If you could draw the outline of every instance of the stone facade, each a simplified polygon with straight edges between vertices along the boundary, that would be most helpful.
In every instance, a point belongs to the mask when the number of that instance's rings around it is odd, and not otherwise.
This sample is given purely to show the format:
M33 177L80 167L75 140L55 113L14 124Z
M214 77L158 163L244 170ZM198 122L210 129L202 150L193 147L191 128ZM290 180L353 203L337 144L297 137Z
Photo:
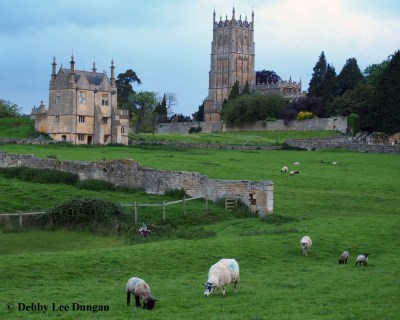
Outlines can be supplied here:
M142 167L136 162L132 160L119 160L92 162L63 161L52 159L41 159L37 158L32 155L19 155L4 153L0 152L0 167L14 167L21 166L44 169L51 169L74 173L78 174L80 179L94 179L105 180L110 182L117 186L123 186L131 188L142 189L146 192L152 194L164 194L165 191L173 189L184 189L188 195L195 197L201 196L206 197L213 201L227 197L233 197L238 198L252 210L261 216L273 212L273 185L272 181L225 180L219 179L210 179L206 176L191 172L171 171L152 169Z
M297 83L290 80L269 84L256 84L256 76L254 68L255 58L254 27L254 12L252 12L251 22L247 21L247 16L243 22L241 15L237 21L235 15L235 9L233 8L231 20L226 19L217 21L215 11L213 13L213 39L211 45L211 66L209 74L209 84L208 95L204 101L204 117L205 121L221 121L221 110L223 101L228 97L232 87L237 80L241 89L247 83L249 84L251 92L266 93L278 93L291 100L295 99L302 95L301 90L301 81Z
M91 71L74 70L75 61L72 55L69 69L61 67L57 73L55 58L53 58L52 69L49 90L49 107L47 111L42 101L40 106L32 110L31 116L35 121L35 130L47 133L56 141L66 141L75 144L106 144L113 143L128 144L129 122L129 116L127 110L118 110L117 105L117 90L115 82L113 60L111 64L111 79L107 77L106 72L98 73L94 63Z

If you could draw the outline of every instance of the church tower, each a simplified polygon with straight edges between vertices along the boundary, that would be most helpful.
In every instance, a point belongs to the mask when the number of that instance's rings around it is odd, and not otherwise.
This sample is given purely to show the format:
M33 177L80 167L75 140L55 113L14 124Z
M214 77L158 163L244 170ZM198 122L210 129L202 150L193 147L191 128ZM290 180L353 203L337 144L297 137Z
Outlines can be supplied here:
M235 82L239 80L239 85L242 89L247 81L251 86L255 81L254 61L255 57L254 30L254 12L252 12L251 22L247 22L247 16L243 22L241 16L236 21L235 14L235 10L233 7L231 20L228 20L228 15L224 21L221 16L219 22L216 21L215 9L213 15L213 39L211 45L211 66L209 74L209 86L208 95L204 102L204 121L221 121L221 110L223 101L228 98L231 89Z

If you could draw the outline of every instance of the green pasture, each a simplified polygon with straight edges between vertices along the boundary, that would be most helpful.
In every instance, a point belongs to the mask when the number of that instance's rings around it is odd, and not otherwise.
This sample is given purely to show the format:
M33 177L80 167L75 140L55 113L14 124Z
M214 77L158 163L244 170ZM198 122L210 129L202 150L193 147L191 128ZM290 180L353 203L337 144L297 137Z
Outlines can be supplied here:
M44 158L54 154L58 160L80 160L89 161L124 158L134 159L145 167L198 172L213 178L249 180L272 180L274 184L274 215L265 218L237 216L233 213L218 211L219 217L213 221L202 219L201 212L202 204L198 204L199 212L191 211L192 219L187 220L172 216L191 232L199 228L215 233L211 237L200 239L173 239L154 241L149 238L137 243L126 237L116 236L101 236L84 232L56 231L0 232L0 298L0 319L11 319L294 319L398 319L400 292L399 264L400 224L399 216L400 164L398 155L358 153L340 150L304 151L245 151L152 147L131 148L125 147L78 147L59 145L34 146L10 144L0 146L0 151L15 153L27 153ZM147 195L139 193L79 191L75 186L37 184L0 177L0 211L5 212L50 207L72 197L96 197L117 202L129 202L133 199L146 200ZM206 298L203 293L209 267L221 257L233 257L238 260L241 270L241 281L237 294L230 286L225 297L217 292ZM159 299L154 310L149 311L126 306L125 285L130 276L140 276L150 284L154 296ZM107 305L110 311L64 311L50 310L46 314L32 311L6 310L10 302L18 309L18 303L72 306L74 302L83 305ZM307 257L302 255L298 240L306 233L313 239L313 248ZM368 267L355 267L356 256L365 252L371 253ZM293 177L279 172L283 165L300 170L300 174ZM348 265L338 265L338 258L343 250L351 252ZM159 202L164 196L148 196L148 202ZM301 162L300 166L293 166L294 161Z
M133 140L145 141L174 142L194 144L239 145L250 145L254 146L269 145L281 145L286 140L295 137L297 139L323 137L331 137L340 135L339 131L332 130L320 131L317 130L313 131L254 131L248 132L244 131L236 132L208 133L184 134L162 134L138 133L140 134L131 133L129 137Z

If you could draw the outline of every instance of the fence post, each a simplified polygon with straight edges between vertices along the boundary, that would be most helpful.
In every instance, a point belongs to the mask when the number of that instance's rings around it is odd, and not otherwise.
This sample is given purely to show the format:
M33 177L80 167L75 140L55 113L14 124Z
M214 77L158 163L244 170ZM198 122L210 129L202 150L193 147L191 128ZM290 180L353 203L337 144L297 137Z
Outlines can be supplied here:
M205 210L207 214L208 211L208 195L206 195L205 198Z
M134 221L136 225L137 223L137 204L135 201L134 206Z
M185 196L183 196L183 203L182 201L183 209L183 214L186 215L186 207Z
M163 209L163 219L164 223L166 219L166 213L165 215L166 211L165 200L163 200L162 211Z
M22 215L23 214L19 213L19 226L22 227Z

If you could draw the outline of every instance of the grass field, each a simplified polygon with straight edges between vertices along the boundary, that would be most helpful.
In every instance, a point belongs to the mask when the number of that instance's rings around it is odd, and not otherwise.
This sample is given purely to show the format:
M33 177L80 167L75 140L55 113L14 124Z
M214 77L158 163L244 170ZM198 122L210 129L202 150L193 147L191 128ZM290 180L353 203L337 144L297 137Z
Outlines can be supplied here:
M399 264L400 224L400 163L398 155L357 153L339 150L307 151L243 151L158 148L89 147L0 145L0 151L35 154L38 158L56 154L57 159L94 161L104 159L129 158L138 161L142 166L174 170L195 171L213 178L261 180L270 179L274 182L274 214L266 219L239 217L227 213L225 218L210 221L194 220L186 225L189 231L200 227L213 232L215 236L202 239L153 241L148 239L136 244L124 237L100 236L83 232L55 231L36 231L1 233L0 278L0 319L138 319L398 319L400 292ZM36 185L26 182L0 178L1 196L0 209L42 207L47 203L58 203L69 197L84 196L72 186L54 185ZM241 270L241 283L236 295L229 286L226 296L215 293L205 299L203 292L209 266L222 257L233 257L238 260ZM144 278L151 286L153 295L159 300L154 310L148 311L126 306L124 288L128 278L135 275ZM90 192L90 196L124 202L135 196L122 193ZM301 254L299 240L306 233L313 239L313 247L307 258ZM36 311L19 311L17 303L50 305L47 313ZM283 164L291 167L294 161L300 161L300 174L294 177L279 172ZM371 253L368 267L355 267L355 256L365 252ZM96 312L71 310L78 305L85 306L106 306L110 310ZM337 260L344 249L351 253L348 265L339 265ZM11 303L17 310L7 311L7 305ZM70 310L60 311L60 305L64 305ZM160 201L155 195L152 201Z

